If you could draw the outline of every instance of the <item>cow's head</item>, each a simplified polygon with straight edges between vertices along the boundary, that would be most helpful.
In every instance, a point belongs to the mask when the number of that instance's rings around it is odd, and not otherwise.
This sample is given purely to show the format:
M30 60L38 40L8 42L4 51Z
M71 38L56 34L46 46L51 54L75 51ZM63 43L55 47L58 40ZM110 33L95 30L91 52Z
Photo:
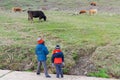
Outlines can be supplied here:
M47 18L46 16L43 17L44 19L45 22Z

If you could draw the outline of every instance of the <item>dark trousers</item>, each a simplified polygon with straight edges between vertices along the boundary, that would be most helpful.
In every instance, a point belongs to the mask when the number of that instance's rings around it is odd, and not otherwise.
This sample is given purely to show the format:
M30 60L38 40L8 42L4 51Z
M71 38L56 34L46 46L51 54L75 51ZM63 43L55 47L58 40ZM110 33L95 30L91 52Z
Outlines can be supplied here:
M62 78L63 77L62 64L55 64L56 70L56 77L59 78L59 74Z
M48 76L47 65L46 66L46 61L38 61L37 72L38 73L40 73L41 65L43 65L45 76Z

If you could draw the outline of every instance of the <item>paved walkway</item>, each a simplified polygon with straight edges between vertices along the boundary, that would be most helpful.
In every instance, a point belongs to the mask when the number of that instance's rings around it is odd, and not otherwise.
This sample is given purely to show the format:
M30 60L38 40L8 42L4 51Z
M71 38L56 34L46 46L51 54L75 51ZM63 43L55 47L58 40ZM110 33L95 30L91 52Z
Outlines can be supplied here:
M59 79L55 77L57 76L54 74L50 74L51 76L51 78L45 78L44 74L42 73L41 75L37 75L33 72L25 72L21 71L23 72L19 71L15 71L5 70L0 70L0 80L61 80ZM62 80L116 80L118 79L113 79L99 78L93 77L79 76L68 75L64 75L64 76L65 77L60 79Z

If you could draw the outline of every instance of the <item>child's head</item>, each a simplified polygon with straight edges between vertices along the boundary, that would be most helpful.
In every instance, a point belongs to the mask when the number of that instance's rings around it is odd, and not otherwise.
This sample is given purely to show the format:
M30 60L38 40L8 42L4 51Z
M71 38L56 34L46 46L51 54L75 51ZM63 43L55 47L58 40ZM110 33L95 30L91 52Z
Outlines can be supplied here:
M38 44L44 44L44 40L42 38L38 38L37 40Z
M60 46L58 45L56 45L55 49L60 49Z

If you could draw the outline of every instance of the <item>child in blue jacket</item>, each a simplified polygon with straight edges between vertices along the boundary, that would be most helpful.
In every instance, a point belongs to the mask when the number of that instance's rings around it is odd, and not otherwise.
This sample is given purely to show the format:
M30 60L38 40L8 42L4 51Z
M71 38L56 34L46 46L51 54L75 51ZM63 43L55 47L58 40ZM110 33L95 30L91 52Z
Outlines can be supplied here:
M37 41L38 43L36 47L35 52L37 56L38 64L37 71L37 75L41 74L40 73L40 69L42 64L44 69L45 75L47 78L48 78L52 77L48 75L47 66L46 64L47 56L49 53L49 52L47 48L44 43L44 40L40 38L39 37Z

